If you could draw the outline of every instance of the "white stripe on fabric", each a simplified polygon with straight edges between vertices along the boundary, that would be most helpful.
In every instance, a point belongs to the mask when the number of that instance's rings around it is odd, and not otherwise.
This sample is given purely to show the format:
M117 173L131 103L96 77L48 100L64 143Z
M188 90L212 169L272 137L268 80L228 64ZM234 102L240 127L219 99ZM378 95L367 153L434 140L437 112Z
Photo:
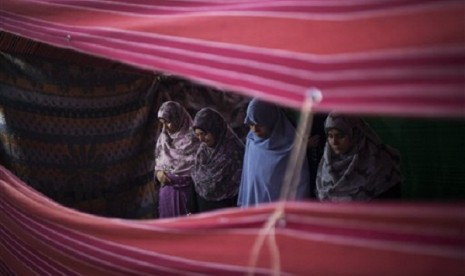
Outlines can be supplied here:
M307 87L301 86L300 85L296 86L288 85L288 83L292 83L292 81L281 81L277 82L267 77L258 77L246 78L250 75L246 74L244 76L236 73L230 74L226 73L232 71L228 70L214 70L206 71L204 67L189 67L193 70L196 70L196 73L184 71L180 68L188 68L181 61L177 66L168 68L172 64L165 61L167 60L158 60L158 63L165 63L164 65L158 64L156 68L153 64L141 63L141 61L134 61L144 56L132 56L125 51L123 51L124 59L131 58L131 60L127 63L149 69L155 69L183 75L190 76L195 80L200 80L205 79L205 72L217 75L216 79L220 79L226 77L230 79L225 82L224 80L220 82L220 86L225 87L240 88L245 85L238 85L237 82L249 82L253 84L271 88L272 89L280 89L279 96L270 96L271 98L280 100L284 97L284 103L293 106L299 106L301 102L294 100L288 100L283 93L287 94L292 93L303 96ZM432 112L425 109L425 107L419 109L410 109L406 110L406 105L401 109L398 107L389 107L385 102L381 105L385 108L380 111L391 113L395 112L397 110L405 110L403 114L411 113L414 110L417 112ZM242 92L248 95L260 95L260 92L258 91L252 86L247 85L243 90L250 92L248 93ZM323 102L323 106L326 106L327 109L334 108L339 104L328 102ZM376 112L375 105L368 107L361 107L360 111L364 109L368 112ZM104 57L108 57L108 51L104 51L103 49L114 49L112 48L104 47L101 51L105 52L99 55ZM351 107L349 103L349 106L343 106L342 110L357 110L357 108ZM90 52L95 54L96 49L92 47L92 44L85 44L86 47L90 47ZM449 111L445 107L440 113L448 114ZM444 85L440 87L449 87L451 86ZM219 81L211 81L211 83L215 83ZM454 114L460 111L454 111L453 110ZM437 114L437 110L432 114ZM212 78L207 78L208 80L212 80ZM56 39L56 37L52 37L52 39ZM191 65L193 63L185 63ZM326 94L330 96L330 92ZM207 69L212 67L207 66ZM395 87L390 87L394 90ZM325 91L331 91L331 89L327 90Z
M77 256L81 256L83 259L78 259L74 256L68 254L60 250L60 253L78 262L83 263L85 259L91 259L106 266L111 267L115 267L127 273L135 273L137 272L118 265L115 263L111 263L97 258L93 258L74 249L68 246L58 243L44 234L39 232L38 228L44 229L45 231L54 232L53 230L50 230L46 227L36 222L29 218L24 214L19 212L14 208L10 205L11 210L16 216L20 216L36 226L37 227L32 227L25 223L18 220L15 221L24 228L28 230L36 235L42 239L37 239L45 247L50 247L55 249L61 248L65 248L72 252ZM94 267L96 271L104 271L108 273L116 273L115 271L111 271L94 265L89 262L85 262L86 265ZM77 244L82 244L80 241L76 241ZM59 235L63 237L64 236L55 232L55 234ZM119 275L124 275L123 273Z
M375 249L381 251L392 251L403 252L420 256L434 256L465 260L465 255L462 248L449 248L442 246L409 243L402 241L391 241L393 240L386 241L371 239L355 238L346 236L338 235L315 233L306 232L290 229L276 229L277 233L291 237L299 237L303 240L317 241L331 244L355 246L358 247Z
M145 255L173 261L199 267L209 268L220 269L224 271L235 272L244 272L248 271L248 267L244 266L233 265L225 264L220 264L216 262L201 261L197 260L186 259L186 258L158 253L131 246L129 246L106 240L77 231L73 229L62 226L55 223L50 223L57 227L72 232L75 234L80 235L89 239L115 247L129 251L140 253ZM182 232L185 234L189 234L193 236L198 235L205 235L204 230L192 234L192 230L187 230ZM266 269L262 268L258 268L254 270L259 273L270 274L271 270ZM229 230L219 229L218 232L229 232ZM176 233L176 231L171 231L175 229L170 229L169 233ZM258 233L256 229L254 233ZM156 236L156 233L153 234Z
M434 76L446 75L449 76L462 76L462 72L458 71L456 66L445 65L439 68L433 65L427 66L429 67L413 65L407 68L403 65L397 66L392 66L387 69L384 67L375 67L353 70L341 69L332 69L333 73L318 72L318 70L308 70L296 69L289 66L278 65L266 63L239 58L226 58L221 55L193 52L183 49L176 49L167 47L155 46L143 43L124 43L128 45L136 45L143 48L150 49L159 49L163 51L180 54L189 57L202 57L207 61L223 62L227 64L246 66L252 69L258 69L286 76L297 77L303 80L313 81L318 80L330 81L333 80L360 80L373 79L398 80L418 76L430 79ZM307 88L302 86L291 86L284 82L277 82L289 88L283 87L280 89L292 91L296 89L300 90ZM273 81L266 77L261 78L259 76L256 80L250 79L246 79L253 82L264 85ZM229 69L218 69L218 73L214 74L226 75L226 72L236 72ZM237 74L236 78L245 79L249 74ZM108 38L103 38L103 40L111 42L113 41L122 42L121 40ZM125 50L118 50L130 57L133 53ZM182 64L193 65L191 63L183 61L179 61L180 67ZM158 59L162 63L173 59ZM107 46L97 46L106 49L115 49ZM147 54L139 54L140 56L151 57ZM97 38L97 36L91 35L86 36ZM204 71L205 66L198 70ZM59 30L52 28L46 28L44 29ZM210 64L205 67L211 68ZM21 22L15 22L16 25ZM191 67L196 69L197 66ZM90 43L85 44L92 45Z
M427 254L452 256L456 258L459 257L456 250L445 249L439 246L419 245L405 245L405 246L397 244L385 244L389 241L377 241L373 242L358 238L349 238L339 235L314 234L303 231L289 229L283 228L285 229L279 229L279 234L284 234L297 239L303 236L311 240L319 240L326 241L329 237L332 241L334 236L340 236L336 238L337 243L348 244L354 244L358 246L367 247L379 248L379 244L383 250L393 250L419 253L424 256L423 249L427 249ZM346 211L353 214L364 213L368 213L373 216L381 211L384 215L388 215L396 217L400 216L404 217L408 215L418 217L418 213L422 213L427 217L436 217L436 213L438 214L437 218L444 218L443 214L447 210L452 212L446 212L454 215L463 217L464 215L460 208L436 208L433 206L428 206L428 208L411 207L407 206L406 208L392 208L392 206L386 205L381 205L381 207L375 207L368 210L365 205L351 205L359 208L351 209L340 205L323 205L313 205L319 208L312 208L315 209L320 209L326 211L334 209L332 213L338 214L346 212ZM257 231L250 231L252 235L256 235ZM405 210L409 210L414 213L405 212ZM302 204L297 204L294 206L302 206ZM429 209L436 212L428 212ZM420 249L420 253L416 251ZM339 212L334 212L335 209Z
M187 63L183 61L175 61L171 59L133 52L122 50L100 45L101 44L81 43L74 40L73 45L82 45L76 48L83 50L84 49L93 54L98 53L98 55L103 57L112 58L111 56L107 56L104 54L111 50L113 53L117 52L127 57L138 58L152 62L144 64L138 62L132 62L125 59L126 63L138 65L138 67L166 72L179 75L180 74L179 69L175 70L168 68L171 64L176 64L178 68L189 68L198 72L199 73L203 73L208 72L213 75L231 78L241 81L246 81L258 84L272 88L277 88L285 90L292 94L303 94L306 88L305 86L294 85L287 82L277 81L263 77L255 76L235 71L230 71L222 69L212 69L212 67L190 63ZM13 27L17 29L23 29L24 31L28 31L27 29L16 26ZM100 53L97 49L104 50L104 53ZM184 75L191 75L187 74L181 74Z
M114 33L123 33L136 35L141 37L145 37L189 44L199 45L205 47L217 48L239 52L262 55L266 54L269 57L278 57L313 63L332 64L340 64L363 61L393 59L403 60L407 58L411 59L415 59L450 56L465 55L465 50L461 44L453 45L449 44L441 46L404 47L400 49L388 49L348 53L325 54L327 55L296 52L273 48L256 47L233 43L229 43L178 36L167 35L137 31L131 31L108 27L89 27L83 26L79 27L71 26L60 23L53 23L49 21L28 17L23 17L43 24L51 25L48 27L38 27L52 30L56 30L66 34L70 33L83 34L89 37L99 37L82 31L74 31L64 30L68 28L92 31L106 31ZM16 20L11 18L4 18L12 21L16 24L27 24L33 26L20 20ZM22 17L5 11L1 12L7 14L20 18ZM111 40L111 38L102 37L103 40ZM186 49L182 50L187 51L189 47L186 44ZM133 43L124 41L129 44ZM63 39L67 38L64 35Z
M391 78L397 80L401 77L403 78L420 75L412 69L418 67L413 65L413 68L407 69L402 68L397 70L391 69L388 70L368 68L363 70L342 70L337 73L314 73L313 80L363 80L370 76L378 78L383 77L389 79ZM280 89L287 90L290 94L294 91L301 91L301 95L306 88L305 86L290 85L286 82L272 80L266 77L253 76L224 69L218 69L212 70L210 66L198 65L181 61L175 63L180 67L184 66L198 71L207 72L221 76L232 76L237 79L254 83L265 86L269 86ZM84 45L88 45L107 50L111 49L129 56L150 59L155 62L162 63L173 63L173 59L167 59L153 56L146 54L140 54L133 52L129 52L125 50L117 50L96 44L85 43ZM442 70L428 68L422 71L421 76L430 78L433 75L438 75L439 71L450 75L456 73L459 77L462 72L457 72L456 67L451 67L448 72L443 68ZM284 75L294 76L295 74L285 72L281 66L274 70L268 70L276 73L280 72ZM259 63L255 66L251 66L244 60L233 59L236 61L240 61L241 65L246 65L253 68L258 68L264 65ZM210 60L216 59L221 60L219 56L208 55ZM312 72L307 72L307 80L311 80ZM354 75L349 77L347 72ZM195 53L192 53L191 57L195 57ZM265 68L272 68L273 66L267 66ZM304 75L305 71L299 71ZM178 72L173 69L172 73ZM373 71L378 71L375 75ZM111 41L114 39L106 39ZM294 71L292 69L288 71Z
M375 231L381 234L394 234L422 236L430 236L453 239L461 235L460 229L439 225L424 224L420 225L403 221L401 222L386 222L381 220L373 221L365 221L359 218L349 218L345 219L332 217L322 218L320 217L304 216L288 213L285 217L285 221L310 226L315 226L330 227L344 229L349 229L357 231Z
M0 243L0 249L1 247L5 248L5 252L7 251L13 254L15 259L19 261L20 263L24 264L25 267L32 266L26 257L20 252L15 248L13 247L9 248L11 249L7 248L6 244L10 244L5 241L5 237L2 232L2 236L0 236L0 240L2 240L2 243ZM33 270L32 272L36 275L40 275L37 271ZM37 270L41 270L40 266ZM43 272L41 273L45 274L45 272Z
M56 264L56 262L48 257L44 255L38 250L35 252L28 251L30 255L34 260L23 254L19 248L21 248L25 251L29 250L16 241L21 239L19 236L11 232L6 229L0 228L0 232L2 232L0 239L4 238L4 241L9 238L9 241L6 241L6 243L10 244L15 256L21 256L24 260L28 260L29 266L34 267L34 270L37 270L39 275L43 274L54 275L70 275L71 272L75 275L79 275L77 272L68 267L63 266L57 267L50 264L52 263ZM41 264L37 264L38 261ZM36 262L33 261L36 260Z
M368 215L372 217L379 217L400 218L435 219L455 219L460 220L465 219L464 205L456 204L450 204L453 206L444 206L444 204L417 204L401 203L397 202L393 203L382 203L372 204L371 202L368 209L366 203L355 202L347 204L333 203L327 203L317 202L308 207L313 211L313 210L324 213L345 214L353 216L363 215L364 216ZM302 203L288 202L286 204L287 208L294 208L298 209L302 207Z
M93 246L71 238L44 225L39 223L32 219L27 217L10 206L12 208L12 212L35 225L37 228L32 228L22 222L18 222L39 236L47 240L57 248L62 247L66 248L76 254L88 259L90 257L66 245L57 243L52 239L36 230L38 228L43 229L45 231L53 233L60 236L65 239L80 245L96 252L102 253L108 256L134 263L150 268L153 268L167 272L177 273L181 273L184 275L197 275L197 274L182 270L178 270L170 267L164 267L122 255ZM247 267L243 267L231 265L222 265L212 262L198 261L194 261L183 258L161 254L150 251L143 250L139 248L131 247L104 240L67 228L63 226L52 223L55 226L96 241L108 244L122 249L145 254L145 255L172 260L191 265L201 266L226 270L231 271L247 271ZM111 266L116 267L120 270L141 275L151 275L149 274L143 274L139 271L134 271L118 265L114 262L110 263L101 259L91 258L96 261ZM264 269L257 269L258 272L262 271L270 274L270 270Z

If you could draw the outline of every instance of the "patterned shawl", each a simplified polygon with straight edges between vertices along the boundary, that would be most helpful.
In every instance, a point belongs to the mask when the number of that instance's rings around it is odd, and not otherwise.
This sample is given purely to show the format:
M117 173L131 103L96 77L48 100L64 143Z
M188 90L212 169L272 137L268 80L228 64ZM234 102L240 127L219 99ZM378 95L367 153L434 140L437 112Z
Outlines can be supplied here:
M193 133L191 128L192 124L192 119L186 110L179 103L171 101L163 103L158 112L158 117L168 121L179 127L178 131L171 135L164 127L158 138L155 153L155 170L162 170L167 171L178 176L190 176L190 172L195 160L195 152L198 150L199 142Z
M335 128L343 132L351 138L355 142L353 148L347 153L336 157L333 153L327 141L326 144L323 157L320 161L316 183L318 192L318 196L320 200L344 201L355 200L368 200L373 199L393 186L402 182L402 178L399 165L400 161L400 156L397 150L383 144L381 140L365 121L360 118L352 117L346 117L342 115L331 113L327 118L325 122L325 131Z
M243 170L239 193L238 204L243 207L255 205L266 202L270 202L279 200L284 177L290 155L293 145L295 134L295 129L282 110L275 105L257 100L253 98L248 107L244 124L254 124L267 126L270 130L269 137L265 138L260 138L250 131L247 136ZM301 169L301 176L297 190L296 198L301 199L307 197L309 192L309 175L307 159L306 157Z
M227 124L221 114L210 108L203 108L195 115L193 126L194 129L198 128L207 133L212 134L215 139L215 144L212 148L202 142L197 152L195 164L191 173L195 184L196 192L206 200L217 201L229 198L235 196L238 192L242 170L242 166L244 151L244 144L237 136Z

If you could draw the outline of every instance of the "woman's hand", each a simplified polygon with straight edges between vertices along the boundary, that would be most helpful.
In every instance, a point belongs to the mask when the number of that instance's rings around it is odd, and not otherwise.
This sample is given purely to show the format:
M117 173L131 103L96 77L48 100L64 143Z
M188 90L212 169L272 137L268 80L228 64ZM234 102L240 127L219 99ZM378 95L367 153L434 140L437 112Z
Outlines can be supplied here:
M156 173L156 177L159 182L160 182L161 186L163 186L168 185L171 181L170 179L164 171L157 171Z

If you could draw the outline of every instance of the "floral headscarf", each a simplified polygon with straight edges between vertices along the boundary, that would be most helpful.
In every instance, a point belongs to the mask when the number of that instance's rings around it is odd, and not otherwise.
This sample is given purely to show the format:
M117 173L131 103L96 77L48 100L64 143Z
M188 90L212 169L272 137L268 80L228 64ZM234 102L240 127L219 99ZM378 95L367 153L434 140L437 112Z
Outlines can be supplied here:
M360 118L354 117L349 117L333 113L330 113L325 122L325 131L327 132L331 129L337 129L347 135L354 142L354 146L348 153L337 156L333 154L328 142L326 144L323 157L320 162L316 183L320 200L344 201L353 200L368 200L373 199L393 186L402 182L402 178L400 170L400 156L397 150L383 144L381 140L365 121Z
M158 138L155 153L155 170L163 170L179 176L190 176L190 172L195 162L195 154L199 145L199 141L192 132L192 119L186 110L179 103L171 101L163 103L158 112L158 117L166 120L174 124L178 129L176 133L170 134L164 127Z
M205 132L212 134L215 139L215 144L212 148L202 142L197 153L194 167L192 171L192 177L194 181L196 192L205 199L217 201L233 197L237 194L241 178L244 149L244 145L242 142L227 124L221 114L210 108L203 108L196 114L193 124L193 129L200 129Z

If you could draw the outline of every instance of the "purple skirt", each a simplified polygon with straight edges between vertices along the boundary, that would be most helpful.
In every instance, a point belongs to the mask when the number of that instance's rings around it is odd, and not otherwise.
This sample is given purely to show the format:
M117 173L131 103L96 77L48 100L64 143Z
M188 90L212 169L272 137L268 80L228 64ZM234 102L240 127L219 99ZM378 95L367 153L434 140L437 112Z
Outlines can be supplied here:
M166 218L182 216L190 214L195 212L194 207L193 201L194 183L190 177L177 177L174 179L172 178L170 185L166 185L160 188L159 197L159 218Z

